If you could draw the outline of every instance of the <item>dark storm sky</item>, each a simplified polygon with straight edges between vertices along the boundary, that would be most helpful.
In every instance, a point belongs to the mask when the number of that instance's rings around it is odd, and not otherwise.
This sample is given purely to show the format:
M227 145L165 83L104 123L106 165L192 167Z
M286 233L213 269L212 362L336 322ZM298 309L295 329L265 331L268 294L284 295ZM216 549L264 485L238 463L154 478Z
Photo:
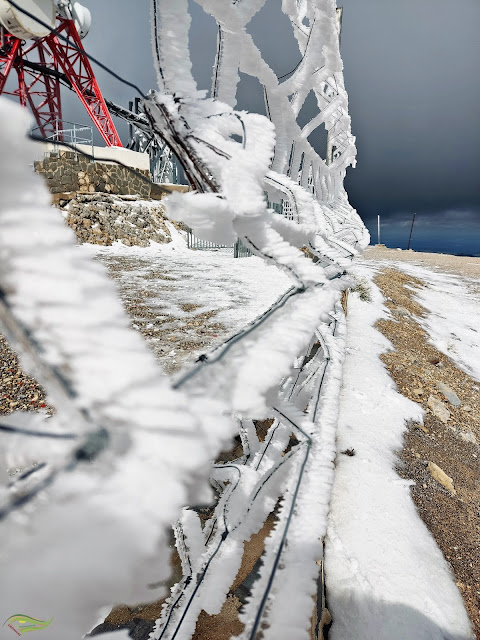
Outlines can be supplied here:
M412 211L418 212L414 238L422 244L438 245L454 236L460 252L468 243L469 251L480 252L480 86L478 67L480 59L480 2L474 0L343 0L344 14L342 41L346 86L349 93L353 133L357 136L358 166L348 172L346 184L350 199L371 229L376 228L376 215L381 214L385 242L397 246L406 244ZM149 21L149 0L81 0L93 13L93 29L84 43L87 49L146 90L155 85L150 46ZM281 0L267 0L266 7L253 19L250 30L267 61L279 75L289 72L301 58L288 21L281 11ZM193 22L191 41L195 75L200 88L209 88L216 41L216 24L192 1ZM244 76L241 83L240 107L263 111L263 99L257 83ZM107 97L124 104L131 98L130 90L98 72L98 78ZM86 121L81 109L72 106L72 120Z
M350 96L350 108L359 151L357 169L349 173L346 184L352 202L367 221L379 213L403 239L408 237L408 213L418 212L418 232L438 242L453 242L451 235L459 245L473 244L480 253L480 86L478 71L480 56L480 4L475 0L403 0L395 2L388 0L344 0L345 16L342 43L346 83ZM384 236L386 241L391 229L386 226Z

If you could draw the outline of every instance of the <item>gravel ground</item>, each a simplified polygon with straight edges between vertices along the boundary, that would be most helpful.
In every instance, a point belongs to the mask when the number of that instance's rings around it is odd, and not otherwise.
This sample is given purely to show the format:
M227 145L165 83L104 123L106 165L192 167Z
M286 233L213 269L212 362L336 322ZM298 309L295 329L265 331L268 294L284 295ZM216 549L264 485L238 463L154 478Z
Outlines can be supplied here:
M377 260L402 261L415 263L424 266L470 278L480 278L480 258L463 257L446 254L428 253L417 252L410 250L391 249L380 246L369 246L363 254L363 258L369 260Z
M412 495L419 514L433 535L451 567L475 629L476 637L480 638L480 423L480 394L479 383L457 367L451 360L428 342L428 336L417 322L427 311L414 299L415 291L427 285L423 282L393 268L382 270L375 280L386 299L386 304L394 318L380 321L376 327L393 343L395 351L383 354L382 359L401 394L422 405L426 413L423 425L413 423L408 425L404 448L400 455L398 471L402 477L413 480ZM434 254L422 254L433 256L430 265L444 268L445 258L450 258L450 269L458 273L466 259ZM459 407L453 406L439 390L438 383L443 383L456 393L461 402ZM453 481L453 491L436 479L432 474L433 462ZM451 414L447 421L440 419L442 405ZM366 258L372 259L372 251Z
M160 248L134 250L109 248L99 250L95 258L103 263L117 286L120 297L132 321L132 326L143 335L166 374L174 374L192 362L215 344L219 344L266 309L291 286L290 280L273 266L268 266L258 258L233 259L233 251L191 251L186 248L183 239L175 237L175 241Z
M228 335L228 330L223 324L216 321L217 310L203 311L200 305L185 301L181 302L182 297L180 289L197 289L195 279L199 274L188 275L176 269L173 263L169 269L136 255L122 256L105 254L99 257L108 270L110 276L116 282L121 300L132 321L132 326L143 335L167 374L174 374L187 362L192 361L215 342ZM172 309L172 304L163 304L162 299L175 297L177 293L179 299L177 307Z
M28 411L35 411L41 409L48 408L45 402L45 395L43 390L37 382L32 378L23 373L19 365L18 358L8 345L4 337L0 334L0 415L5 415L17 410Z

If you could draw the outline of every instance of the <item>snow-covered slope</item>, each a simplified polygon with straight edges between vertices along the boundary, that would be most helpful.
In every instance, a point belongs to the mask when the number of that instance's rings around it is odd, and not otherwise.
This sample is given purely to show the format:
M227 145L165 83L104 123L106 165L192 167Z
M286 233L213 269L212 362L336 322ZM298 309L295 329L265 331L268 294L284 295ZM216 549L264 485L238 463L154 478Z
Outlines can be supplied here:
M454 361L457 366L480 382L480 328L479 324L480 292L480 282L476 280L434 270L415 265L402 263L395 263L396 268L419 279L424 282L426 286L417 292L417 299L429 312L426 318L420 322L427 332L434 346Z
M398 393L378 355L392 348L390 344L373 326L377 320L388 315L378 288L370 282L372 302L363 301L353 292L349 298L347 349L338 431L338 452L354 447L355 456L338 454L326 545L326 575L329 606L334 622L329 636L330 640L455 640L472 638L469 620L452 574L433 538L417 513L409 492L410 482L399 477L395 470L397 451L402 449L406 420L422 421L423 409ZM370 280L374 269L358 264L353 273ZM431 295L429 301L442 304L442 300Z

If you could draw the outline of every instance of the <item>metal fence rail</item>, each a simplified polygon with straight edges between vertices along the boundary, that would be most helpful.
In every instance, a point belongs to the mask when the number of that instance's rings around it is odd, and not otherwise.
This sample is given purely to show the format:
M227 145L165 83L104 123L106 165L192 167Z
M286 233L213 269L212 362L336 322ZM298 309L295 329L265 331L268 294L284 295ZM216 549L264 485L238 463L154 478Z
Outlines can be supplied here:
M189 249L196 250L213 250L222 249L233 250L233 258L240 258L253 256L249 248L244 245L239 238L233 245L219 244L198 238L189 227L187 234L187 245Z
M237 258L248 257L252 256L252 253L249 248L245 246L241 240L242 239L237 239L237 240L234 246L234 258Z
M55 130L52 134L47 135L45 139L51 142L54 146L54 153L58 153L64 142L74 146L81 145L92 147L92 157L94 153L93 127L64 120L60 121L58 119L55 123ZM36 127L31 130L30 134L41 134L41 127Z

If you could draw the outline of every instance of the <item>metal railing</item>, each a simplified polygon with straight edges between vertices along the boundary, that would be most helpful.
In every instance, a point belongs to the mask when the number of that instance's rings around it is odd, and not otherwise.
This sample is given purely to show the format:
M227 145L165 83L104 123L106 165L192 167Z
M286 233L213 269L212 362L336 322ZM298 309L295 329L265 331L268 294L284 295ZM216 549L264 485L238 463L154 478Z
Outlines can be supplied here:
M58 153L60 148L64 142L74 146L79 145L90 146L92 151L91 155L94 156L93 128L90 126L63 120L61 121L57 120L55 124L55 132L43 135L42 127L37 127L31 130L31 134L41 135L46 140L50 141L54 146L54 153ZM79 155L74 151L76 160Z
M290 220L294 220L295 218L293 209L291 203L286 199L281 199L280 203L270 201L269 199L267 202L267 206L274 211L279 214Z
M245 246L241 240L242 239L237 239L237 240L234 246L234 258L237 258L248 257L252 256L252 253L249 248Z
M189 227L187 234L187 245L189 249L196 250L213 250L222 249L233 250L233 257L236 258L250 257L253 253L242 242L239 238L234 244L226 245L228 244L219 244L198 238Z

